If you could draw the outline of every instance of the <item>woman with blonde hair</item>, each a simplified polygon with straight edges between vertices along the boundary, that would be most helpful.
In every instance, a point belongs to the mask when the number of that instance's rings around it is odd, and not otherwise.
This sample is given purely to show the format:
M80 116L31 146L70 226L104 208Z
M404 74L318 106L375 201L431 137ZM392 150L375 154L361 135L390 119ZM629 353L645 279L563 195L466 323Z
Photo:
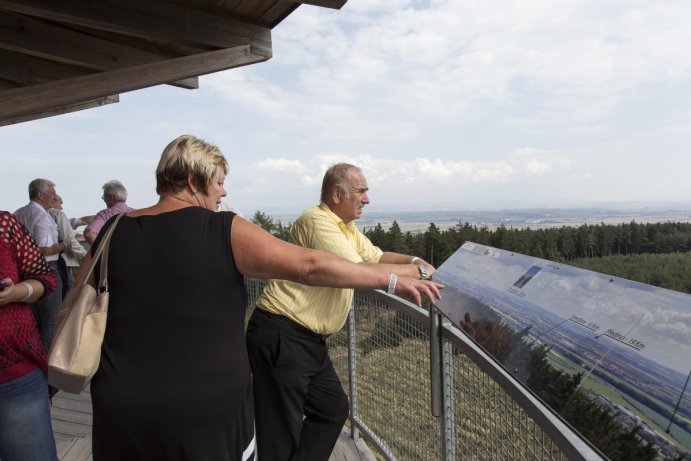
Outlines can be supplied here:
M285 279L311 285L367 289L387 289L394 277L383 269L355 264L325 252L301 248L278 239L231 212L215 212L225 195L224 182L229 165L218 148L190 135L180 136L165 147L156 171L156 190L161 199L153 206L132 211L120 220L111 238L109 262L110 305L100 365L91 385L93 408L93 460L254 460L253 402L250 370L244 339L244 321L247 299L243 276ZM401 277L391 290L420 304L422 295L433 301L440 297L438 283ZM88 254L80 271L80 278L91 260ZM101 243L98 237L93 248Z

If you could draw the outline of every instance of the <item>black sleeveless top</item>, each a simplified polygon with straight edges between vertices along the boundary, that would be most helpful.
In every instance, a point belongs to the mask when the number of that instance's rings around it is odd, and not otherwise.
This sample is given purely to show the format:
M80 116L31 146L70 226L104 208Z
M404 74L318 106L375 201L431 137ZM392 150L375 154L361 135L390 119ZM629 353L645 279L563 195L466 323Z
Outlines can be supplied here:
M109 258L109 311L100 365L91 385L93 408L93 460L253 460L254 429L250 371L244 340L244 322L247 298L243 277L235 267L230 241L230 231L235 214L228 212L217 213L198 207L192 207L152 216L122 217L112 237ZM103 236L112 222L112 218L98 235ZM97 237L94 248L101 242Z

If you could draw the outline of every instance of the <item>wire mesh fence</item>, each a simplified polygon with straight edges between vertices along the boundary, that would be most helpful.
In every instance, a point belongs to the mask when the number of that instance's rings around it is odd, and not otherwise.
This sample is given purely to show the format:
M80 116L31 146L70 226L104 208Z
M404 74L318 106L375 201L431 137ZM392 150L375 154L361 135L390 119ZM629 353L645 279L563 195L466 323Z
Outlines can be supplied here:
M349 339L347 327L328 338L331 358L345 388L351 397L351 417L356 426L363 428L384 458L402 460L564 460L568 459L556 444L503 387L463 352L463 345L445 338L443 344L443 406L441 418L433 416L431 410L430 347L430 325L425 313L399 301L369 292L356 292ZM250 308L260 293L265 282L260 280L248 280ZM456 328L447 324L444 328Z

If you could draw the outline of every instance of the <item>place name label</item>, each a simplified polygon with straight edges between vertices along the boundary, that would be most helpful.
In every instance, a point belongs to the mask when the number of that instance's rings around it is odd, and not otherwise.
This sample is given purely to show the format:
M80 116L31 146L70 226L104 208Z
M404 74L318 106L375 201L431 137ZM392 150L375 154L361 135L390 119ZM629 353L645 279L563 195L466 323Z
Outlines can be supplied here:
M609 329L603 334L623 344L633 348L637 350L641 350L645 348L645 344L638 340L634 338L628 338L624 335L611 329Z
M575 315L572 315L572 316L569 320L582 326L588 329L593 331L597 331L600 327L597 323L593 322L589 322L586 320L582 318Z

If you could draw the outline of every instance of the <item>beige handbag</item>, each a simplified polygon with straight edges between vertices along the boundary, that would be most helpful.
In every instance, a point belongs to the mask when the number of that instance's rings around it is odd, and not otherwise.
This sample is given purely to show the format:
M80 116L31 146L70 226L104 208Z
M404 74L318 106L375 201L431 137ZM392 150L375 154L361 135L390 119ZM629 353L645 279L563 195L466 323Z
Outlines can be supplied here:
M105 331L109 297L107 275L108 250L111 236L118 222L123 215L120 214L109 228L94 255L89 270L81 284L70 289L62 302L57 315L55 331L48 357L48 383L61 390L72 393L79 394L91 380L99 365L101 349ZM100 275L97 289L87 283L97 263L100 256Z

